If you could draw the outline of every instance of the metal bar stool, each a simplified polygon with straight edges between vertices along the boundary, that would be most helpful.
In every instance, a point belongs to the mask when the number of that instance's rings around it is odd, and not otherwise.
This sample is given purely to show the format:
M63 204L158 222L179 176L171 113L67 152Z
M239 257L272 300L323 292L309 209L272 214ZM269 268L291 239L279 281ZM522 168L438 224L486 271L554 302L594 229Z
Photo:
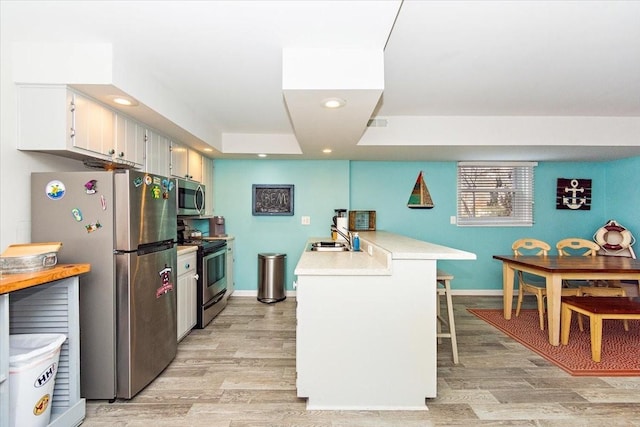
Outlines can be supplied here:
M450 281L455 277L439 269L437 271L437 305L436 309L437 319L437 333L438 343L441 343L441 338L450 338L451 342L453 358L454 364L458 364L458 352L453 307L451 294ZM440 297L442 294L446 297L448 320L441 316L440 301ZM450 332L442 333L442 324L447 325Z

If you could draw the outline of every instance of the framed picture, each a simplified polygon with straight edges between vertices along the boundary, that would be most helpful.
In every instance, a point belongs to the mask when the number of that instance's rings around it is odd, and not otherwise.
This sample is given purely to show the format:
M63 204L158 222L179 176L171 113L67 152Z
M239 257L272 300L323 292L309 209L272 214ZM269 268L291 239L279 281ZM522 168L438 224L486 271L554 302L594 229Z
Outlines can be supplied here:
M563 210L590 210L592 199L592 179L562 178L557 178L556 201L556 209Z
M294 185L270 185L252 184L252 213L254 216L263 215L269 215L294 216Z

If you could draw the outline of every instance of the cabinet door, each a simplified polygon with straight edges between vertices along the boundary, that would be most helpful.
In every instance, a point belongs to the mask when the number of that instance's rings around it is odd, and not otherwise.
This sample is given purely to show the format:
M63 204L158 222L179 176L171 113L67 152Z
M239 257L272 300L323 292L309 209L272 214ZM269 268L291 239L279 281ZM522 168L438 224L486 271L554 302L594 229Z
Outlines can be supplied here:
M147 129L147 151L145 161L145 168L147 172L167 177L170 176L170 142L168 138L154 131Z
M188 167L189 163L188 151L187 147L174 141L171 141L171 157L170 161L171 165L171 175L177 177L182 178L189 179Z
M72 137L72 143L75 148L86 150L91 152L110 156L110 151L115 149L115 113L111 110L104 107L84 96L77 94L73 94Z
M196 272L197 262L197 255L194 251L190 253L178 256L177 267L177 291L176 295L177 299L177 340L180 341L197 324L197 309L196 305L197 291L197 276Z
M202 183L206 186L205 201L205 215L213 215L214 209L214 161L202 155Z
M227 254L226 258L227 264L227 269L226 273L227 279L227 293L230 297L235 290L234 277L234 260L235 246L234 239L228 239L227 244Z
M177 341L180 341L185 336L188 331L188 313L189 293L189 289L191 282L191 273L187 273L177 277L177 295L176 293L177 300Z
M188 149L188 171L189 179L198 182L202 183L203 171L203 160L202 155L198 152L194 150Z
M134 120L127 117L121 114L116 114L116 146L113 158L127 161L132 163L137 167L144 167L145 141L146 130L144 126Z
M197 279L198 279L195 269L189 276L191 280L188 290L188 303L186 309L186 320L187 330L189 331L195 327L197 322Z

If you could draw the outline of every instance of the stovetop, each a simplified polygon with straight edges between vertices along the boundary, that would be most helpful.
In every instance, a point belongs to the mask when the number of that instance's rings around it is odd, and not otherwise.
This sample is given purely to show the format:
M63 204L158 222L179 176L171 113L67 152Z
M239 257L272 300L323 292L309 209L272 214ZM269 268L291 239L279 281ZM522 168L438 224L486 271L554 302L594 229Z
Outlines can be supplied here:
M210 252L214 251L225 246L227 241L221 240L215 240L193 239L188 239L178 243L179 245L186 246L198 246L199 251Z

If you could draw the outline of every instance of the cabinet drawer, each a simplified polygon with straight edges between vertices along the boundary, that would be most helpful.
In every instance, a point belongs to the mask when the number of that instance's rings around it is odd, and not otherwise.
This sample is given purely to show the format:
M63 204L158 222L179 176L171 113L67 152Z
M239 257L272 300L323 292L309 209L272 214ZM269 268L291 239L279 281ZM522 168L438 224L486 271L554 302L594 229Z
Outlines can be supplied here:
M177 275L179 276L190 271L196 271L197 267L197 252L186 254L178 257L177 266Z

